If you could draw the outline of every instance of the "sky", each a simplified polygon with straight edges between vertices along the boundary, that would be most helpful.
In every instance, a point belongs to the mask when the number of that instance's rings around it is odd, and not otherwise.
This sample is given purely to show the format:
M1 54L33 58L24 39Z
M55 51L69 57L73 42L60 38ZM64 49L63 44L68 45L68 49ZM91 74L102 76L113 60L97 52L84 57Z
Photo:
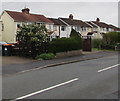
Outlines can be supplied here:
M79 1L75 0L75 2L70 2L72 1L66 2L55 2L54 0L51 2L50 2L51 0L48 3L47 0L44 0L44 2L41 0L42 1L33 0L35 1L31 0L28 2L24 1L26 0L21 0L21 2L17 0L14 3L14 0L4 0L4 2L2 2L2 8L0 13L5 10L17 11L21 12L21 8L22 10L25 6L26 4L26 7L30 8L30 13L41 14L47 16L45 17L50 17L54 18L63 17L68 18L69 16L69 14L73 14L74 18L75 19L79 19L85 21L95 21L97 17L101 19L100 20L101 22L105 22L109 24L112 24L118 26L118 1L116 0L114 2L110 0L103 0L107 2L100 1L98 0L97 2L94 0L87 2L89 1L84 0L84 3L83 1L77 2Z

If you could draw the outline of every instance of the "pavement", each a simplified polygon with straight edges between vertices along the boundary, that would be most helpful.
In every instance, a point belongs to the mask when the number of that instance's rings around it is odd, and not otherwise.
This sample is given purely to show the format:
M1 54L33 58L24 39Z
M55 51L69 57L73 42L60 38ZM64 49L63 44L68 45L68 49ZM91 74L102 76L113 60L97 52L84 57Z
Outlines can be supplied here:
M2 72L3 76L5 75L9 75L19 73L25 72L33 70L47 68L47 67L51 67L59 65L67 64L76 62L88 60L100 58L113 55L118 54L117 52L109 51L94 51L92 52L83 52L83 55L71 57L64 58L60 58L51 60L40 60L42 61L38 60L30 59L21 57L11 56L7 57L9 56L2 57Z
M82 56L78 56L77 59L83 59L93 57L98 59L91 59L87 61L80 61L73 63L55 66L50 68L40 69L18 74L15 75L3 76L3 83L2 81L3 87L3 99L13 99L13 101L18 101L16 100L21 99L20 101L23 99L50 99L54 101L54 99L82 99L79 101L83 101L85 99L91 99L91 101L99 101L99 100L100 99L104 99L100 101L118 101L118 96L116 92L118 91L118 64L117 67L118 61L118 54L113 52L96 52L98 53L91 54L87 54ZM57 59L59 60L54 60L55 61L60 62L61 59ZM71 60L72 59L76 59L76 58L71 57L70 62ZM65 60L67 61L70 59L68 58ZM50 60L50 61L54 61L52 60ZM114 99L115 99L117 100L113 100Z

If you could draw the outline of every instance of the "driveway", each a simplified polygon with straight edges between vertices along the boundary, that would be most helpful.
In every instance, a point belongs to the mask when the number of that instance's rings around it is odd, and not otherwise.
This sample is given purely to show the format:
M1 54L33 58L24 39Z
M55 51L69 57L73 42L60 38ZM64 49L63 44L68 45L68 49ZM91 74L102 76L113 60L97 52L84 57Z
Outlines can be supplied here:
M0 56L0 59L2 57L2 66L13 64L22 64L36 61L36 60L29 58L27 58L16 56Z

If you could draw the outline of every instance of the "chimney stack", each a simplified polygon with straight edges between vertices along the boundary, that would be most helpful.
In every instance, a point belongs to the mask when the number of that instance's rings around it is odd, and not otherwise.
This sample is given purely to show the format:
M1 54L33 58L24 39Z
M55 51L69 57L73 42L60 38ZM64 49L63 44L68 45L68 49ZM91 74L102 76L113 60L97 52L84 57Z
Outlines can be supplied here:
M100 22L100 19L98 18L97 17L96 22Z
M22 13L29 14L30 9L28 8L24 8L23 10L22 8Z
M73 20L71 19L73 19L73 15L71 13L69 16L69 19Z

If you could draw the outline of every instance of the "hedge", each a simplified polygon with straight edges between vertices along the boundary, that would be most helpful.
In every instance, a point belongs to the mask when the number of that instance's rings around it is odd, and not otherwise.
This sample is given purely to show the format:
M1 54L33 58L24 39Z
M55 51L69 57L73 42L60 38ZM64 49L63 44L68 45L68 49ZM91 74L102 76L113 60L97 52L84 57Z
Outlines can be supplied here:
M103 40L101 39L92 39L92 47L95 48L101 48L101 46L103 42Z
M78 50L82 48L82 43L80 39L78 40L74 38L57 38L59 39L55 39L49 43L49 52L56 53L61 52L65 52L73 50Z
M108 32L110 33L106 33L103 37L103 41L102 48L105 49L115 49L115 46L119 46L118 45L120 42L120 32Z

